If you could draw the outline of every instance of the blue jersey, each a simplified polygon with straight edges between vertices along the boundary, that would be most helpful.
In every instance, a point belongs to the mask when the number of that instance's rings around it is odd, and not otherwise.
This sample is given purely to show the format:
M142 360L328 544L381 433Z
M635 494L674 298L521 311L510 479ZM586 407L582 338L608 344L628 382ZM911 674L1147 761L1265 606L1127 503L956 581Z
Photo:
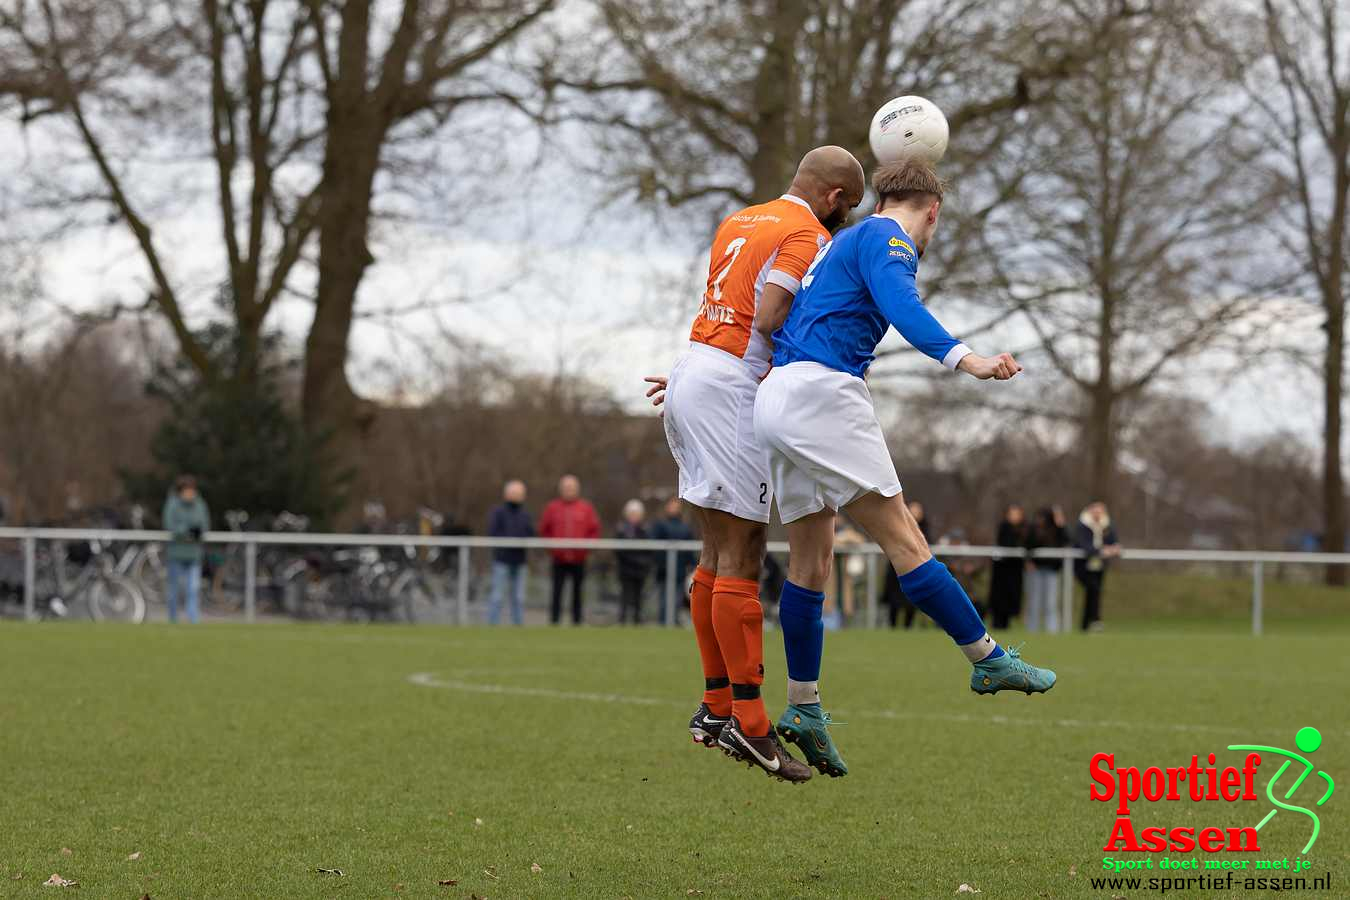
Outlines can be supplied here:
M953 369L970 350L951 336L924 306L916 287L918 256L914 242L894 219L876 214L842 232L819 252L805 276L784 324L773 334L775 367L801 361L811 361L862 378L875 357L875 349L892 324L914 348Z

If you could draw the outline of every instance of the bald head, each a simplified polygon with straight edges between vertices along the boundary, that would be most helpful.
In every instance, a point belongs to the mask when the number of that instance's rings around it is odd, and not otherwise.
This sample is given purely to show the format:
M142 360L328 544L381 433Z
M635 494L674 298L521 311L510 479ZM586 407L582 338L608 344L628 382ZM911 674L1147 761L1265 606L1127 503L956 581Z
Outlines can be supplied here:
M807 201L823 225L831 230L843 224L850 210L860 202L863 196L865 179L862 166L852 154L842 147L827 145L810 150L800 162L789 192Z

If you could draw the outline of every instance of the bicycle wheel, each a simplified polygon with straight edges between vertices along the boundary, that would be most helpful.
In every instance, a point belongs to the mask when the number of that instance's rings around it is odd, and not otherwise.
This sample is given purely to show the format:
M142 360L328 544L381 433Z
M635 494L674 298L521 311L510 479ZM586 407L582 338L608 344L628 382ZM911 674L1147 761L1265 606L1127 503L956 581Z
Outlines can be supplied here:
M91 618L97 621L118 621L140 624L145 620L146 606L144 598L132 580L119 575L101 575L92 580L85 590L84 596Z
M166 601L164 593L166 573L157 549L147 549L137 557L128 575L135 583L148 604L163 606Z
M408 623L424 623L438 621L440 613L438 599L424 579L420 577L414 572L405 572L395 582L391 590L394 607Z

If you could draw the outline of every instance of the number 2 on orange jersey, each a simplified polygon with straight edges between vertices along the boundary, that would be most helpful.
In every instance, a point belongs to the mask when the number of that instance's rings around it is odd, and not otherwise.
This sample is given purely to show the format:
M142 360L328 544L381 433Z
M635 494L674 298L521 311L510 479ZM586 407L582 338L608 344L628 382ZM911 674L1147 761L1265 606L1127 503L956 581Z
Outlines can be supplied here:
M730 241L724 253L722 267L713 280L713 299L720 301L722 296L722 283L733 266L742 248L747 242L747 238L741 237ZM730 255L730 260L725 259Z

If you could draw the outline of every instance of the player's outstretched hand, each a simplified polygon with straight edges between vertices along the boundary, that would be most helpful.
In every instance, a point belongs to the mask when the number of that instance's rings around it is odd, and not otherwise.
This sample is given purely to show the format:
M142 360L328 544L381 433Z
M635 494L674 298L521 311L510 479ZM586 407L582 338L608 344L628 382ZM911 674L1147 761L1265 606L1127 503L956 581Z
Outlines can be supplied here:
M646 391L646 397L651 398L653 406L660 406L664 403L666 390L668 382L668 376L646 376L643 381L653 385ZM664 417L664 411L663 409L660 416Z
M982 357L971 352L961 359L957 368L981 380L993 379L998 380L1009 380L1024 369L1019 365L1010 353L1003 353L991 358Z

